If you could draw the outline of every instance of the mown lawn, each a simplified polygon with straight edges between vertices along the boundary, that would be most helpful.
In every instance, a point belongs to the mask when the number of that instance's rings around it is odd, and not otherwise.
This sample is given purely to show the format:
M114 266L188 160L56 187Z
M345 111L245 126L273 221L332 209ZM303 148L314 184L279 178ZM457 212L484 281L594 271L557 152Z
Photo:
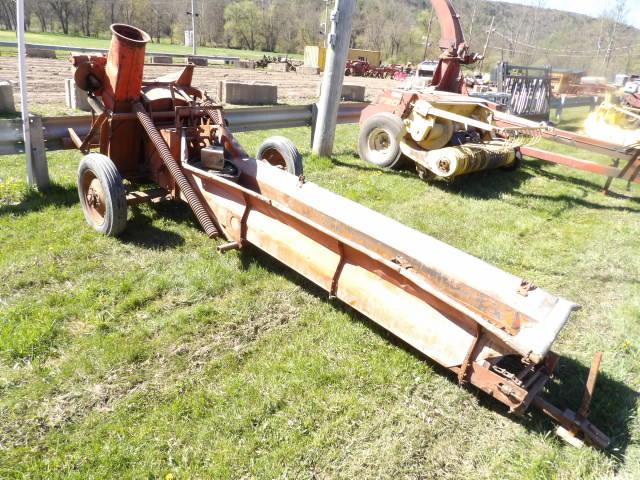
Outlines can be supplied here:
M71 152L49 155L55 187L47 196L26 190L22 157L0 157L0 478L429 478L535 479L640 478L640 254L639 188L615 187L635 199L604 197L599 177L529 160L520 171L480 173L451 185L422 183L412 172L383 172L362 164L353 152L358 128L343 125L333 160L310 157L308 128L286 131L304 151L307 178L583 305L554 347L564 357L550 397L562 406L577 407L591 356L597 349L605 352L602 376L593 405L592 419L613 439L607 452L569 447L553 434L553 423L536 413L515 420L503 407L472 388L460 388L453 377L270 258L253 249L219 255L183 205L144 206L130 213L129 229L121 239L101 238L86 226L77 201L74 177L79 156ZM272 131L238 136L250 152Z
M101 38L66 35L59 33L26 32L26 42L53 45L69 46L87 48L108 49L110 44L110 37ZM198 47L197 51L199 55L221 55L232 56L251 59L254 58L261 58L265 55L274 55L274 52L267 52L235 49L219 47ZM192 49L183 45L175 44L170 44L167 39L162 39L160 43L150 42L147 47L147 51L152 53L157 52L179 54L192 54ZM0 30L0 41L16 41L16 35L15 31ZM302 59L302 55L298 54L289 54L289 58ZM8 47L1 47L4 51L9 52L13 51ZM63 52L62 55L67 55L69 52Z

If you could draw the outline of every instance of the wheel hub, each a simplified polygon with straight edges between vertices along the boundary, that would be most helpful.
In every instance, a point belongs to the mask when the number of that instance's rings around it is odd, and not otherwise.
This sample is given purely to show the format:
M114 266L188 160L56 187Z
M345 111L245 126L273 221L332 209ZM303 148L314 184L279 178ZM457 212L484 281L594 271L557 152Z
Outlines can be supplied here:
M87 210L94 222L98 225L103 224L106 210L105 194L100 181L91 172L87 172L82 183L85 192L84 196L86 203Z
M274 149L269 149L263 153L263 158L266 162L283 170L286 170L286 162L282 155L278 151Z
M390 148L391 143L389 135L385 130L380 129L376 129L371 133L370 138L370 146L371 150L379 152L383 154Z

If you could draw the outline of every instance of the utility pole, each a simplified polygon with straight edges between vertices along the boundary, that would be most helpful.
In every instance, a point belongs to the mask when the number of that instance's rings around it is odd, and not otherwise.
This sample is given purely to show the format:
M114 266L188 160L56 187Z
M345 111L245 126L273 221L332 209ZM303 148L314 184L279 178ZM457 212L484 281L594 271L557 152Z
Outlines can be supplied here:
M353 15L355 8L356 0L336 0L335 7L331 14L331 33L328 38L325 71L323 77L320 99L318 103L313 142L313 153L322 156L330 156L333 150L338 113L341 96L346 64L351 36Z
M603 34L604 28L605 18L604 15L601 21L601 25L597 46L597 52L596 59L599 59L601 53L602 47Z
M191 15L192 33L192 51L194 57L197 53L197 46L196 23L196 17L200 16L196 11L195 0L191 0L191 11L186 14Z
M473 33L474 26L477 12L478 0L474 0L471 22L468 37L467 46L471 46L472 43Z
M487 36L485 44L483 50L481 62L479 66L479 71L482 72L482 69L488 47L490 40L490 38L494 30L493 28L495 20L495 16L493 16L491 22L489 30L487 32Z
M618 26L618 22L615 18L612 31L608 45L605 57L603 64L604 68L604 75L607 76L609 67L611 60L612 54Z
M26 77L26 66L25 59L26 55L24 33L24 0L16 0L16 27L18 50L18 62L20 93L21 109L22 127L26 160L27 172L27 177L29 185L34 185L36 182L36 176L31 148L31 139L27 96Z
M426 60L430 37L432 29L432 24L434 12L433 6L431 9L428 25L427 34L425 42L425 47L423 56L423 60Z
M329 8L328 8L330 0L325 0L325 13L324 34L324 45L325 49L328 48L329 28Z

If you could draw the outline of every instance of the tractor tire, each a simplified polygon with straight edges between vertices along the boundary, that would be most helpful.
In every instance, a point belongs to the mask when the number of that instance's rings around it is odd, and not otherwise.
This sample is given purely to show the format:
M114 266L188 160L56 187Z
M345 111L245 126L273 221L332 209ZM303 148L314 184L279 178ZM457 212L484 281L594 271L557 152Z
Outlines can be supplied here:
M273 136L265 140L260 146L255 157L296 176L303 175L303 161L302 156L293 142L286 137L278 136Z
M351 76L352 74L352 70L348 68L345 71L345 76Z
M109 236L116 236L123 232L127 223L127 206L126 193L123 180L114 163L107 156L97 153L90 153L82 158L78 169L77 184L81 206L87 223L100 233Z
M367 162L382 168L392 168L400 165L403 158L400 146L401 137L405 128L401 118L390 113L385 112L376 114L367 119L361 127L359 136L358 151L361 159Z

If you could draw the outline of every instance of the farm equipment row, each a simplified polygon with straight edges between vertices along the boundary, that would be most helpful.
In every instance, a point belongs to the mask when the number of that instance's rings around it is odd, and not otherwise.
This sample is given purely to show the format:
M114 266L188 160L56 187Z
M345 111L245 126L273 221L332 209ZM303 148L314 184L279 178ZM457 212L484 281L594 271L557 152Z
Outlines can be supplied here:
M608 193L615 178L640 184L640 109L640 93L627 92L625 105L618 106L605 104L590 116L585 125L589 136L561 130L548 125L505 113L502 105L469 96L460 66L474 64L480 57L469 53L457 14L448 0L431 0L442 29L441 58L424 88L386 90L361 114L360 123L359 153L362 160L384 168L393 168L409 161L413 162L420 177L426 179L439 178L449 180L469 173L498 168L515 170L521 164L523 155L607 176L604 190ZM517 102L510 104L515 111L539 112L548 111L551 89L548 76L540 89L538 83L543 79L532 77L527 70L509 76ZM580 149L603 154L613 159L611 166L539 149L533 146L541 137Z
M405 66L397 64L387 65L381 65L377 67L364 60L348 60L345 69L345 76L354 76L374 78L384 79L405 80L412 70L412 66Z
M287 64L287 71L295 71L300 66L300 62L295 62L291 60L287 57L275 56L271 56L263 55L263 58L255 62L255 66L258 68L267 68L269 64L276 63L282 63Z

